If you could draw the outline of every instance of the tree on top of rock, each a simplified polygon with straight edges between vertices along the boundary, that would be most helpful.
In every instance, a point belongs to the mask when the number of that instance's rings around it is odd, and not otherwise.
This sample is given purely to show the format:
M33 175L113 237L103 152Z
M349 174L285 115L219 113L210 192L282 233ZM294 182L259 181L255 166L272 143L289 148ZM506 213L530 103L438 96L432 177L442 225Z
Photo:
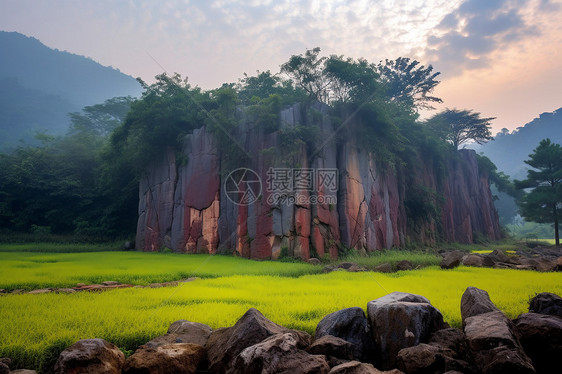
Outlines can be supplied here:
M559 221L562 215L562 147L558 144L553 143L548 139L544 139L529 157L529 160L525 160L525 163L532 167L527 173L527 179L522 181L515 181L516 187L520 189L533 189L528 193L519 200L520 212L522 216L531 221L539 223L554 223L556 245L560 245L559 234Z
M329 99L329 95L328 88L329 82L324 74L324 68L327 57L320 57L320 48L317 47L311 50L307 50L305 54L295 55L291 56L288 62L281 65L281 72L286 74L302 88L306 91L309 96L320 102L328 103Z
M453 145L456 150L462 144L471 141L481 144L493 139L490 129L491 121L496 117L481 118L479 113L468 110L446 109L430 118L427 122L428 127L434 131L436 135Z
M443 102L440 98L430 95L440 81L435 79L441 72L433 72L432 64L426 67L415 60L408 58L400 57L395 60L390 60L386 59L383 65L382 61L375 67L385 87L387 96L393 101L406 104L411 107L426 109L436 109L430 104Z
M441 73L432 71L434 67L421 65L418 61L401 57L395 60L387 60L383 63L373 64L362 58L356 60L342 56L332 55L330 57L320 56L321 49L317 47L303 54L291 56L288 62L281 65L281 73L285 74L293 81L295 85L305 90L312 99L328 104L352 103L360 105L372 102L383 102L387 104L395 104L411 113L417 113L417 108L434 109L430 103L441 103L442 99L430 95L439 82L435 78Z

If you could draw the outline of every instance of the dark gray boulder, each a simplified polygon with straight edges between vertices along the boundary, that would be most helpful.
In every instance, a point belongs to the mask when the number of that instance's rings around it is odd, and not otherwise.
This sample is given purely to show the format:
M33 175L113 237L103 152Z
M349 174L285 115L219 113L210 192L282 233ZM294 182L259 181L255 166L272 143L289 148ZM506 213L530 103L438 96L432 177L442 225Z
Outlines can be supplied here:
M562 298L555 294L547 292L543 292L538 294L531 299L529 306L529 312L552 315L562 318Z
M318 323L315 333L315 340L324 336L331 335L342 339L352 344L353 357L357 360L368 361L374 350L374 345L368 322L363 310L358 307L353 307L340 310L327 315Z
M229 368L231 368L237 356L245 349L261 342L273 335L291 332L299 336L300 341L307 342L305 345L309 345L311 341L310 336L305 333L288 329L269 320L260 312L254 308L250 308L236 323L235 325L231 327L214 330L211 334L205 346L207 353L209 365L209 370L214 373L226 373Z
M546 314L528 313L523 313L514 322L519 334L521 344L527 355L531 358L533 365L538 373L553 373L562 371L562 364L561 360L562 354L562 318Z
M234 361L232 366L227 369L227 373L232 374L268 374L279 373L326 374L331 370L324 356L310 354L303 350L308 343L302 336L294 332L289 332L276 334L254 345L248 347L241 351Z
M72 373L76 374L83 373L116 374L121 374L125 361L124 354L114 345L102 339L84 339L75 343L63 351L59 356L54 369L55 374L65 374Z
M485 290L482 290L475 287L468 287L463 294L461 298L461 315L463 323L464 325L466 318L486 313L495 311L499 311L497 307L492 303L488 294Z
M394 292L368 303L368 316L371 326L371 331L375 345L375 353L374 358L375 366L384 370L394 368L398 353L401 349L411 347L428 341L431 334L445 327L442 315L425 297L408 293Z

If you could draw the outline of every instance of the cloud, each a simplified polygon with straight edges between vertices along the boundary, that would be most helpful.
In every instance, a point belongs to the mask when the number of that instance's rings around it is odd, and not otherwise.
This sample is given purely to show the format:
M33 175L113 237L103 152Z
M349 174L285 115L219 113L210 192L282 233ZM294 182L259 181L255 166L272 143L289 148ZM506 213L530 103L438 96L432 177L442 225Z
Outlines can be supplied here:
M494 52L504 50L521 41L540 34L537 16L552 9L556 5L546 0L538 1L506 0L466 0L457 9L444 16L434 31L428 35L426 57L441 70L452 76L460 74L466 70L484 68L491 65ZM533 19L527 16L533 14Z

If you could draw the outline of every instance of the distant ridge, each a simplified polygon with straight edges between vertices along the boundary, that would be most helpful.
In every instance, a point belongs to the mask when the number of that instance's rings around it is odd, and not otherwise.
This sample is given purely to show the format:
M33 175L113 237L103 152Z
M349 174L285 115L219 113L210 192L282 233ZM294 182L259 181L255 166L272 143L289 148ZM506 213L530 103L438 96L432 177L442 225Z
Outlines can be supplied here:
M511 132L506 129L496 135L495 140L478 147L474 147L478 152L482 152L494 162L499 170L509 175L513 178L522 179L526 177L526 171L528 167L524 162L537 146L542 139L549 138L555 143L562 144L562 107L554 111L542 113L539 117Z
M0 63L0 150L13 146L20 138L29 142L33 133L38 130L58 134L65 131L68 126L67 112L78 111L85 106L100 103L115 96L139 96L142 90L139 84L133 77L126 75L111 67L103 66L89 58L49 48L36 39L16 32L8 32L0 31L0 49L2 56Z

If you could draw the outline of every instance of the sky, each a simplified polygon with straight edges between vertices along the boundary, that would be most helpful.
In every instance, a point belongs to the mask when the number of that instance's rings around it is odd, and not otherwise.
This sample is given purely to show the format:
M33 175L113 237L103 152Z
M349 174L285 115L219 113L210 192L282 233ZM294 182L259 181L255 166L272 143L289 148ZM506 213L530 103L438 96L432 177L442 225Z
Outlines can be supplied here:
M492 123L494 134L502 128L514 129L525 124L543 112L551 112L562 106L562 0L349 0L345 1L255 0L180 1L120 0L0 0L0 30L18 32L38 39L49 47L89 57L98 62L149 82L158 74L176 72L188 77L191 84L207 89L215 88L226 82L235 82L245 74L254 75L257 70L278 73L280 65L294 55L319 46L325 55L334 54L376 62L399 57L410 57L441 72L440 83L434 93L445 102L436 109L454 108L475 110L485 117L497 117ZM422 114L425 118L437 111Z

